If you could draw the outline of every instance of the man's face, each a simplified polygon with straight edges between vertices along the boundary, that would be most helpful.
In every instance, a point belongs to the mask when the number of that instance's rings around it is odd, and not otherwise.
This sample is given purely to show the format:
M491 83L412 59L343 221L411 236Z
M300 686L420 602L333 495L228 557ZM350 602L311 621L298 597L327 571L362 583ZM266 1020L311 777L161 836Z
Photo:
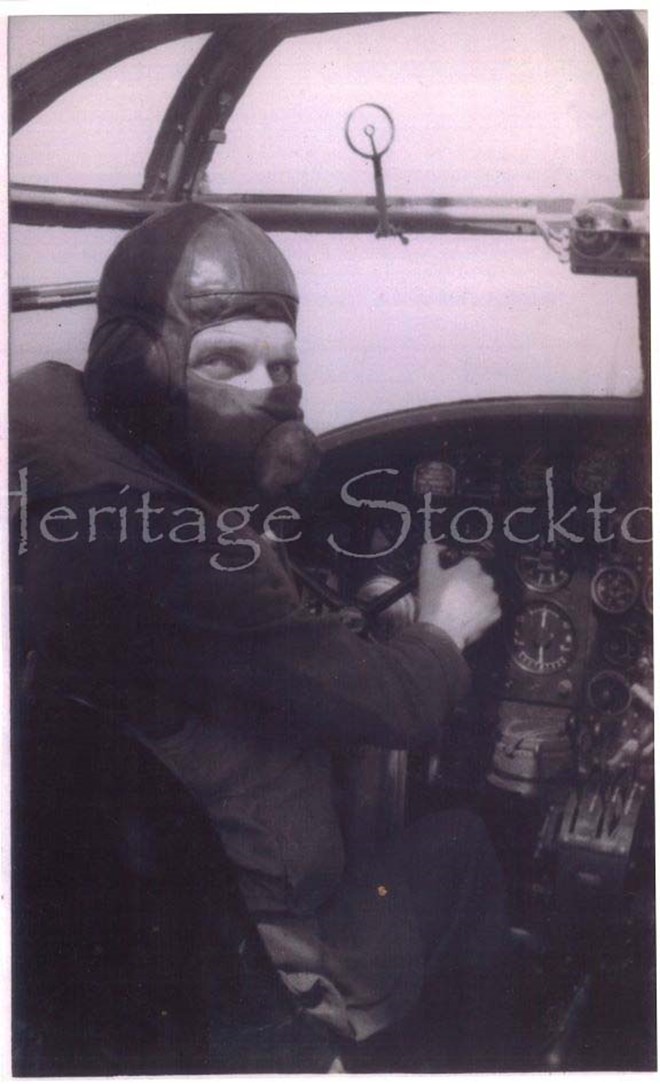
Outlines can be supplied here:
M297 380L298 357L294 332L286 322L255 319L236 319L200 330L191 340L187 369L187 389L192 448L195 456L194 469L206 492L227 492L228 483L233 482L236 492L246 492L246 486L256 486L259 493L269 497L281 494L304 480L317 463L318 453L314 437L304 425L299 407L300 389Z
M247 390L257 391L297 382L298 357L294 330L283 322L254 319L236 319L219 325L206 328L193 335L187 366L200 379L228 384Z

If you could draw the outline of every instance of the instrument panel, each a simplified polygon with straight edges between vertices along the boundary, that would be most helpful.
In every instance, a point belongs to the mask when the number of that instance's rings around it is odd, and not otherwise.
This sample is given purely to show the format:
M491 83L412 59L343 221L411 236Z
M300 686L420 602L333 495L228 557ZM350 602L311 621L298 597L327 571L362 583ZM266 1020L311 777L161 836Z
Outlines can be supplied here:
M410 423L369 435L349 433L347 443L336 442L326 462L314 519L316 563L324 542L326 572L346 601L375 594L374 580L409 586L409 592L394 604L404 622L414 615L415 579L421 543L430 537L439 542L449 563L474 554L493 575L502 603L503 621L469 651L481 702L494 718L514 718L523 729L554 718L558 727L573 727L585 756L601 755L629 740L646 740L649 714L645 693L652 679L652 587L648 448L643 425L631 405L617 402L600 411L589 402L522 407L518 404L471 416L469 403L430 421L411 412ZM385 639L397 625L392 612L383 627Z
M568 930L580 961L585 943L628 953L630 923L621 936L623 919L653 887L652 830L653 750L650 436L644 403L625 400L545 400L450 404L384 417L328 435L295 558L344 606L344 619L362 634L386 640L415 618L416 575L425 535L438 539L447 564L473 554L493 576L501 601L502 619L464 653L472 671L472 691L438 730L437 745L413 752L397 776L387 751L386 776L403 784L411 818L430 809L472 804L485 819L502 862L518 927L535 931L565 951Z

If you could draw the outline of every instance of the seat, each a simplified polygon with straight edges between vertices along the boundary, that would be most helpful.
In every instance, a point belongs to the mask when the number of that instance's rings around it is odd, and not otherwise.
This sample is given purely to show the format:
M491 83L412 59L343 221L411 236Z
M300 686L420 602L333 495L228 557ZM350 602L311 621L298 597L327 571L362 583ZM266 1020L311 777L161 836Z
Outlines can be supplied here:
M62 696L55 688L30 686L13 713L13 851L12 855L14 1072L20 1076L241 1072L326 1072L336 1053L329 1031L299 1013L268 959L238 891L233 871L207 818L188 793L151 752L88 705Z

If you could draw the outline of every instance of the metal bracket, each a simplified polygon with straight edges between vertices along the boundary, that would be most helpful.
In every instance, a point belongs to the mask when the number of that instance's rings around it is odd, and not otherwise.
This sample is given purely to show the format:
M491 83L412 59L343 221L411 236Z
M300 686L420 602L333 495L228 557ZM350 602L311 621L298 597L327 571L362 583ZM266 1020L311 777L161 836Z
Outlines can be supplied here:
M589 201L577 201L573 203L570 215L559 213L538 213L535 220L538 231L562 263L570 263L573 273L607 275L637 275L649 268L649 209L647 200L601 199Z
M408 244L409 240L401 231L392 226L390 222L383 178L382 159L394 140L395 131L393 119L388 111L383 107L374 103L363 103L352 110L345 123L345 137L352 150L360 156L371 160L373 164L378 223L375 235L377 239L397 235L403 244ZM383 146L379 149L376 144L377 137L384 130Z

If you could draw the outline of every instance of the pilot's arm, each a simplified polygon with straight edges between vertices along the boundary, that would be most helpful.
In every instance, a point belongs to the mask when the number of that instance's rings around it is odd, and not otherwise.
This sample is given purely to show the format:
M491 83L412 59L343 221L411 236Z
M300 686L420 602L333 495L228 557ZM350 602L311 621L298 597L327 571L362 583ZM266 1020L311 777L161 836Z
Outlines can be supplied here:
M222 572L211 570L202 550L180 555L176 574L158 573L158 556L154 551L147 576L154 579L152 619L157 623L160 644L173 637L178 643L178 669L185 682L185 696L193 709L206 715L229 696L237 699L243 727L247 721L301 744L363 743L395 748L415 747L437 740L441 726L466 690L469 676L461 651L500 616L492 582L475 561L468 559L449 571L439 568L436 546L425 547L420 574L420 620L384 644L366 643L334 617L316 618L302 612L291 583L267 544L258 562L246 571Z
M298 744L369 744L400 749L436 741L443 723L467 688L468 672L461 651L498 616L497 601L490 581L470 559L448 571L439 568L435 547L426 549L420 574L420 620L383 644L366 643L334 617L316 618L303 611L295 586L270 545L251 533L248 537L262 550L258 561L244 569L247 548L221 549L226 572L211 566L219 544L213 539L184 546L170 542L163 527L181 507L181 497L154 493L151 500L162 509L157 520L163 539L148 546L135 531L120 545L113 517L99 517L97 537L92 545L84 537L62 546L41 542L35 529L29 595L41 603L32 638L43 656L77 673L95 701L99 690L115 688L112 696L124 701L131 724L153 735L174 731L192 716L253 729L255 736L274 736ZM90 504L109 505L117 494L110 489L65 498L81 522ZM85 590L71 590L71 583L85 583Z

